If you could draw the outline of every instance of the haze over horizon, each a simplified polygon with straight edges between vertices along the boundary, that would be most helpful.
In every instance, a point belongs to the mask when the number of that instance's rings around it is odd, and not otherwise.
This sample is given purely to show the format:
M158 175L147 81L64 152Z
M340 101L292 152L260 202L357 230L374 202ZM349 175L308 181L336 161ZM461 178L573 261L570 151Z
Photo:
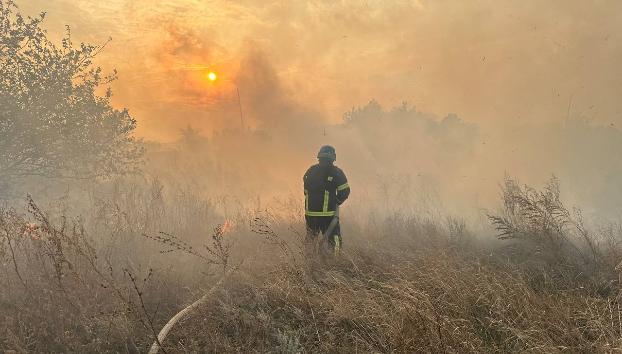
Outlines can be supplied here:
M275 95L312 111L316 120L339 123L343 113L372 99L391 107L406 100L422 111L443 116L451 112L490 131L512 130L517 126L564 120L568 114L583 114L601 124L622 126L621 106L616 94L622 87L622 17L622 4L615 1L552 1L544 3L535 1L395 1L338 2L318 1L284 3L278 2L169 0L155 2L118 0L106 1L29 0L17 2L27 15L47 11L45 26L53 36L60 37L69 24L76 40L100 44L113 37L98 61L105 69L119 69L119 79L113 86L116 104L129 108L140 124L139 134L150 139L169 140L178 135L178 130L190 124L206 132L239 124L235 87L239 86L244 106L251 106L257 95ZM217 72L220 79L213 85L204 79L208 69ZM250 122L260 121L248 108Z
M424 176L457 203L480 207L480 199L495 200L504 173L538 185L554 174L561 178L567 195L575 203L619 216L621 189L616 177L622 172L622 164L612 153L621 148L622 104L617 96L622 86L622 10L622 3L615 1L457 1L332 1L280 2L170 0L166 1L126 0L97 1L31 0L16 2L25 14L48 13L44 24L53 38L61 38L69 24L74 41L102 44L112 38L95 62L106 70L118 69L119 79L113 83L114 105L128 108L138 123L137 134L151 141L170 142L179 139L181 129L191 126L209 137L216 131L241 127L237 93L239 89L246 128L269 131L275 141L269 144L239 136L224 159L264 169L267 162L247 151L283 153L291 171L311 161L315 149L325 142L334 143L345 158L340 162L363 173L365 164L387 169L375 152L402 141L406 154L399 165L407 176ZM444 133L468 148L448 165L444 159L455 147L445 145L447 136L431 137L428 131L397 123L382 140L364 140L365 134L349 134L337 130L323 138L326 125L343 123L343 114L376 99L386 112L406 101L412 116L439 121L454 113L461 123L474 127L478 133L455 137L464 130ZM300 181L287 173L278 178L291 180L291 189ZM219 76L214 83L205 77L211 70ZM366 157L353 162L358 155Z

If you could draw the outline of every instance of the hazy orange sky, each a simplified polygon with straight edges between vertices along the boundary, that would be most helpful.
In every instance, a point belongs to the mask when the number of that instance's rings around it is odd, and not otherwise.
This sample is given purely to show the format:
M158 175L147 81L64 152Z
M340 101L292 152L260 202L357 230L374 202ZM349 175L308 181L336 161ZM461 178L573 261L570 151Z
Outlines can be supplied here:
M113 85L116 105L128 107L140 124L139 133L147 138L169 140L178 135L179 128L192 124L207 133L216 128L240 125L235 86L239 87L249 126L255 124L251 105L261 104L268 97L305 107L321 120L339 122L344 111L373 99L390 106L406 100L424 111L441 115L452 112L491 131L511 132L516 126L565 119L570 101L572 114L583 114L603 124L621 126L622 58L622 2L617 0L572 0L382 1L260 1L137 0L17 0L23 13L49 12L44 26L55 36L61 36L65 23L72 27L74 40L103 44L111 36L112 40L97 62L100 66L119 69L119 80ZM211 85L204 77L208 69L219 73L219 80Z

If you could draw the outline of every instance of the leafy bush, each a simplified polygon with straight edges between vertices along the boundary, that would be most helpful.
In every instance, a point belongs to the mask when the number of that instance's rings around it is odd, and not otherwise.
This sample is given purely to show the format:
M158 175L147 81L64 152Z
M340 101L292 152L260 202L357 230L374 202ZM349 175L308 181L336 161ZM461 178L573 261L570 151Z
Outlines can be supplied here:
M25 18L18 12L12 0L0 0L0 89L0 179L4 184L3 189L6 194L8 188L22 183L25 177L66 178L96 178L127 173L137 170L143 152L140 143L131 135L137 125L126 109L118 110L110 105L111 92L109 88L103 96L96 92L116 78L116 74L105 76L100 67L93 67L93 60L106 45L95 46L86 44L74 45L69 28L59 47L50 41L41 26L45 14L32 18Z

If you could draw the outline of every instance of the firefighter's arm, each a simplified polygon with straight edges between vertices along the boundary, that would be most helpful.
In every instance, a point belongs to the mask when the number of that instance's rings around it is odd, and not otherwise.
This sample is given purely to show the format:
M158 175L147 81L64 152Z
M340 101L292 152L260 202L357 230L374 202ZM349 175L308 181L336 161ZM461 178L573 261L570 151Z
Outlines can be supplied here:
M303 177L303 186L305 194L306 196L308 189L308 179L309 173L311 170L311 168L309 168L305 173Z
M344 202L346 201L350 194L350 188L347 179L345 175L341 170L336 179L337 181L337 203L340 205Z

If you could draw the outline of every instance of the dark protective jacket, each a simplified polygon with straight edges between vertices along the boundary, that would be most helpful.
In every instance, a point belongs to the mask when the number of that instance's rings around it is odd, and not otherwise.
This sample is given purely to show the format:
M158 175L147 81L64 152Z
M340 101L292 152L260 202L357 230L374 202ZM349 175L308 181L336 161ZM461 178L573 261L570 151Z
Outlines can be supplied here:
M333 165L323 165L317 164L310 167L304 175L305 207L305 214L308 216L335 216L336 206L341 204L348 198L350 191L347 179L343 171L339 168Z

